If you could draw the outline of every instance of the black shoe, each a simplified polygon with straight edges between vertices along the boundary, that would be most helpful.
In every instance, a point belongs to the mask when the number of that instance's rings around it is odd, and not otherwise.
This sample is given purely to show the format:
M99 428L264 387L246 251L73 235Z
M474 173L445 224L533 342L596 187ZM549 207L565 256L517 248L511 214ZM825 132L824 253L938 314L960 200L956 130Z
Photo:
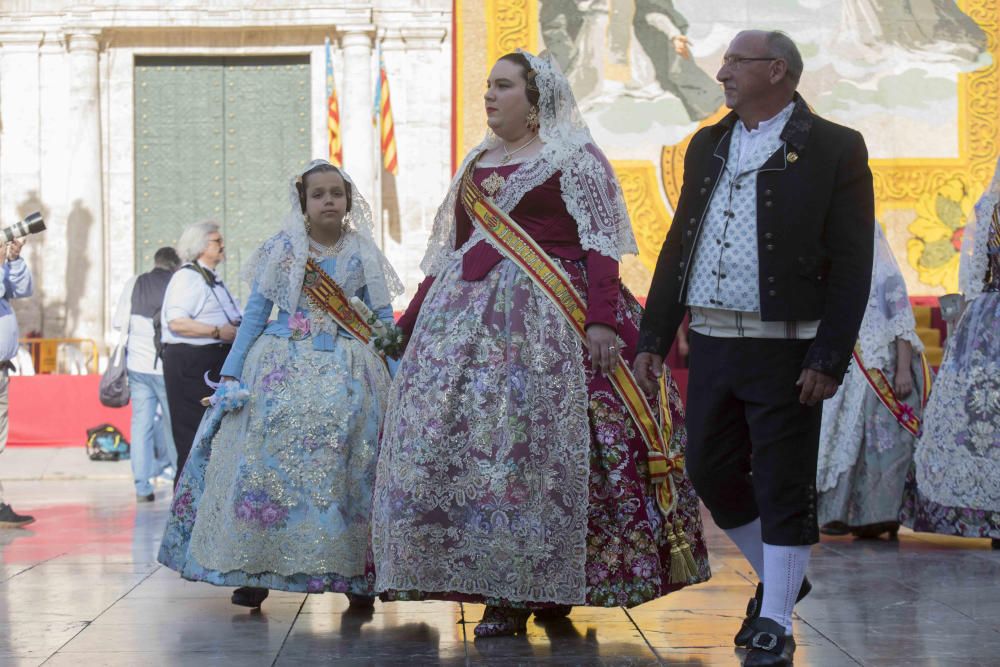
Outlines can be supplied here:
M259 608L268 596L269 590L265 588L253 587L241 587L234 590L230 601L235 605L243 606L251 608Z
M991 548L994 550L1000 550L1000 539L996 538L992 538L991 541Z
M830 522L820 527L820 533L832 536L841 536L846 535L850 532L850 528L846 523L838 521Z
M155 496L152 492L146 495L141 495L137 494L136 499L137 503L153 502L155 500Z
M351 593L347 593L345 594L349 601L349 608L354 610L374 609L375 597L373 596L363 595Z
M743 621L740 629L734 637L734 644L737 646L748 646L750 640L753 635L753 622L759 617L763 600L763 583L758 583L754 597L750 599L747 606L745 619ZM796 601L796 603L802 600L811 592L812 588L811 584L807 577L804 577Z
M567 618L572 611L572 605L554 605L552 606L544 607L533 610L537 622L541 622L552 621Z
M793 637L785 634L785 628L773 620L764 617L756 619L753 624L753 633L748 646L749 650L743 662L743 667L759 667L788 666L792 665L792 658L795 648L795 643Z
M20 515L13 511L9 504L4 503L0 505L0 528L19 528L30 524L35 521L34 517L27 515Z

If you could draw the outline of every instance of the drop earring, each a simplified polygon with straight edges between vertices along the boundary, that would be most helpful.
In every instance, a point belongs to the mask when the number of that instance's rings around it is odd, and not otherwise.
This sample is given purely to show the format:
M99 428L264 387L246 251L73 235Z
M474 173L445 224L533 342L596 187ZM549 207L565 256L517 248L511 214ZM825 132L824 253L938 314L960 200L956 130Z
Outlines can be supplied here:
M538 108L533 105L530 108L526 117L526 123L529 130L536 131L539 129L539 117Z

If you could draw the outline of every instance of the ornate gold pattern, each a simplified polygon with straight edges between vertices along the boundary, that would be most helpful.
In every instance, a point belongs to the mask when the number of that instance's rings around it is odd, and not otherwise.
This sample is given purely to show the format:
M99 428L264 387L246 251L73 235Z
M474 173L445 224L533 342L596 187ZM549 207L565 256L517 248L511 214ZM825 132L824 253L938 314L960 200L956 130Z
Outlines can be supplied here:
M1000 0L958 0L959 6L983 28L987 36L987 49L992 55L992 64L979 70L958 76L958 110L959 156L955 158L874 159L870 162L873 172L878 216L886 209L914 209L921 196L940 188L951 179L958 177L974 191L981 191L990 180L1000 147ZM652 269L672 217L655 184L655 164L643 161L617 161L612 163L619 174L640 250L641 264ZM492 63L502 55L519 47L535 51L538 41L537 0L484 0L488 16L487 45L488 62ZM670 207L677 206L682 180L684 155L691 140L690 136L677 144L664 147L661 153L662 186ZM699 128L718 122L727 111L723 109L700 123ZM652 186L647 180L650 174L654 175Z
M537 48L537 0L486 0L488 17L494 18L488 22L487 33L488 64L492 65L500 56L520 48L535 52Z
M644 160L634 161L612 161L612 165L621 185L639 250L639 258L643 265L652 272L672 218L664 205L654 164Z

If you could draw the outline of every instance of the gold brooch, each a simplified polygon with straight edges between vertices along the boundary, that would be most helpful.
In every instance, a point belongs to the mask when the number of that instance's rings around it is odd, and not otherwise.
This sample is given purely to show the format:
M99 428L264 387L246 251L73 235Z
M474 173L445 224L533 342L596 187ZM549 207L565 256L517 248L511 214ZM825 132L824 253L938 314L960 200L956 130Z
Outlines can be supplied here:
M486 190L491 197L494 196L505 183L505 178L500 175L496 170L482 182L482 187Z
M799 157L797 153L793 151L787 154L787 158L788 162L793 163L797 161Z

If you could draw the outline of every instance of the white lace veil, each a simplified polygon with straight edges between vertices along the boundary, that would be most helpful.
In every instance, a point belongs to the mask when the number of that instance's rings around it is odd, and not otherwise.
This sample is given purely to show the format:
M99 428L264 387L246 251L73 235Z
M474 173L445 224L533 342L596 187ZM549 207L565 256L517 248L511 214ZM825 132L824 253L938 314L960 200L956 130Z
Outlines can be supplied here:
M916 352L922 352L925 346L915 332L916 324L903 277L888 242L883 233L880 225L875 223L874 262L869 300L859 333L862 357L867 367L888 370L894 359L890 347L898 337L910 342Z
M992 182L977 203L972 216L964 231L962 242L960 266L960 289L967 301L972 300L983 292L988 266L988 253L987 243L994 209L1000 200L1000 159L998 159Z
M301 171L290 178L287 189L289 210L283 221L281 231L263 243L245 266L242 278L256 290L286 312L294 313L298 307L309 248L309 243L296 184L305 173L320 165L331 165L327 160L313 160ZM374 241L374 228L371 208L347 173L337 168L351 190L351 209L344 218L344 235L343 249L337 256L345 260L349 254L357 254L362 262L365 283L373 310L391 305L392 299L403 292L402 283L384 255ZM348 262L339 260L333 279L343 286L343 281L337 278L346 270Z
M535 158L525 163L511 175L493 198L501 209L509 213L526 193L543 183L559 171L562 197L568 211L576 222L582 247L618 260L625 254L637 254L638 250L620 186L610 164L603 153L596 145L577 105L568 81L553 57L547 53L537 56L519 49L530 64L539 93L539 135L545 146ZM421 263L421 269L428 275L436 275L450 256L455 244L455 209L462 177L471 162L483 151L498 145L501 140L488 129L483 140L466 156L452 181L448 194L436 215L427 251Z

